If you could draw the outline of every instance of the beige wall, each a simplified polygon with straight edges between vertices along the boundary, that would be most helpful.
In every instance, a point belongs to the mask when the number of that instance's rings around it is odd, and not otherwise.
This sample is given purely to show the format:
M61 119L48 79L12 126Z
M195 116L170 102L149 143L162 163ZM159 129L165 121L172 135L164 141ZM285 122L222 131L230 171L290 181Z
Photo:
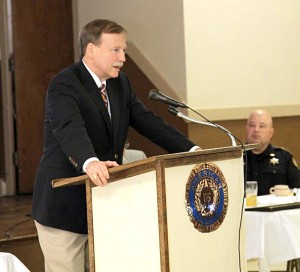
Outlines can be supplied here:
M237 0L221 1L217 0L209 1L188 1L184 2L184 11L187 87L188 104L204 113L206 109L208 117L216 120L234 117L246 117L251 109L257 107L267 108L275 115L300 115L300 38L299 34L300 24L300 1L273 0L269 1L263 0L243 1ZM233 114L237 116L228 116Z

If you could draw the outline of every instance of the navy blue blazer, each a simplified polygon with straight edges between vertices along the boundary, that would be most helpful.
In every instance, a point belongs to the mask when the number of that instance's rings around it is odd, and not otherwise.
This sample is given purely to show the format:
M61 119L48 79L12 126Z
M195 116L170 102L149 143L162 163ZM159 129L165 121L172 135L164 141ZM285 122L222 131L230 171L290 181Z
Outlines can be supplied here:
M86 198L84 185L53 189L50 182L54 179L72 177L81 175L83 163L89 158L96 157L103 161L114 160L121 164L124 145L126 141L129 127L130 126L170 153L187 151L195 145L180 132L147 109L136 96L132 90L127 75L122 71L118 77L107 80L106 88L111 108L111 120L96 84L82 62L82 61L64 69L53 78L48 87L46 98L46 107L44 127L44 147L42 157L37 171L33 195L32 216L39 223L47 226L83 234L87 233Z

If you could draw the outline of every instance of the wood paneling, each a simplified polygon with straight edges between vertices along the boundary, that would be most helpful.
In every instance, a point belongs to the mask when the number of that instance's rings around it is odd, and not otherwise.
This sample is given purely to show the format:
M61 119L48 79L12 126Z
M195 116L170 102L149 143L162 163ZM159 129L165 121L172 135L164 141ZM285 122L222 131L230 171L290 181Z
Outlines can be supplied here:
M36 168L42 153L43 139L44 103L47 87L52 77L60 70L73 62L73 39L72 16L72 0L67 0L63 1L59 0L21 1L12 0L13 48L15 63L15 87L16 135L16 146L18 154L18 172L17 189L18 193L28 193L32 192Z
M4 164L4 135L3 118L3 108L2 93L2 89L1 66L1 56L0 59L0 178L4 177L4 173L5 169Z

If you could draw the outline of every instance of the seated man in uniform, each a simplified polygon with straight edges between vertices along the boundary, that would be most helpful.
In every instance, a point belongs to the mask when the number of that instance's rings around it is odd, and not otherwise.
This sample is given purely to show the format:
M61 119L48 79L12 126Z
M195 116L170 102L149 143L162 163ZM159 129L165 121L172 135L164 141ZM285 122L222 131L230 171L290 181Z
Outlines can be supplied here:
M264 195L269 194L269 189L278 184L285 184L292 188L300 188L300 172L296 162L291 153L284 149L273 145L270 142L274 133L273 122L269 113L264 110L256 110L250 114L247 120L246 129L246 137L247 143L259 143L259 146L255 149L247 151L247 180L258 181L258 195Z

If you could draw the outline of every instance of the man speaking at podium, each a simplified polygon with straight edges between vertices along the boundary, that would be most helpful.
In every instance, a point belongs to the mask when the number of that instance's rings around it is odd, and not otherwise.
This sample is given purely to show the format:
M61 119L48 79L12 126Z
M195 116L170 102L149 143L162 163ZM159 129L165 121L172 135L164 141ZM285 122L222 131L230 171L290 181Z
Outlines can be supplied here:
M45 271L69 271L78 272L89 271L85 266L85 249L87 242L87 223L85 185L53 189L50 184L53 179L73 177L86 173L96 185L103 186L107 185L109 177L108 168L116 166L122 163L122 157L129 126L133 127L137 131L170 153L196 150L198 147L181 133L148 110L136 96L132 90L127 75L120 71L125 61L126 39L126 29L114 22L106 20L93 20L83 27L80 34L81 61L59 72L50 83L47 91L45 120L44 125L44 145L43 154L37 171L33 199L33 216L37 228L39 240L45 259Z

